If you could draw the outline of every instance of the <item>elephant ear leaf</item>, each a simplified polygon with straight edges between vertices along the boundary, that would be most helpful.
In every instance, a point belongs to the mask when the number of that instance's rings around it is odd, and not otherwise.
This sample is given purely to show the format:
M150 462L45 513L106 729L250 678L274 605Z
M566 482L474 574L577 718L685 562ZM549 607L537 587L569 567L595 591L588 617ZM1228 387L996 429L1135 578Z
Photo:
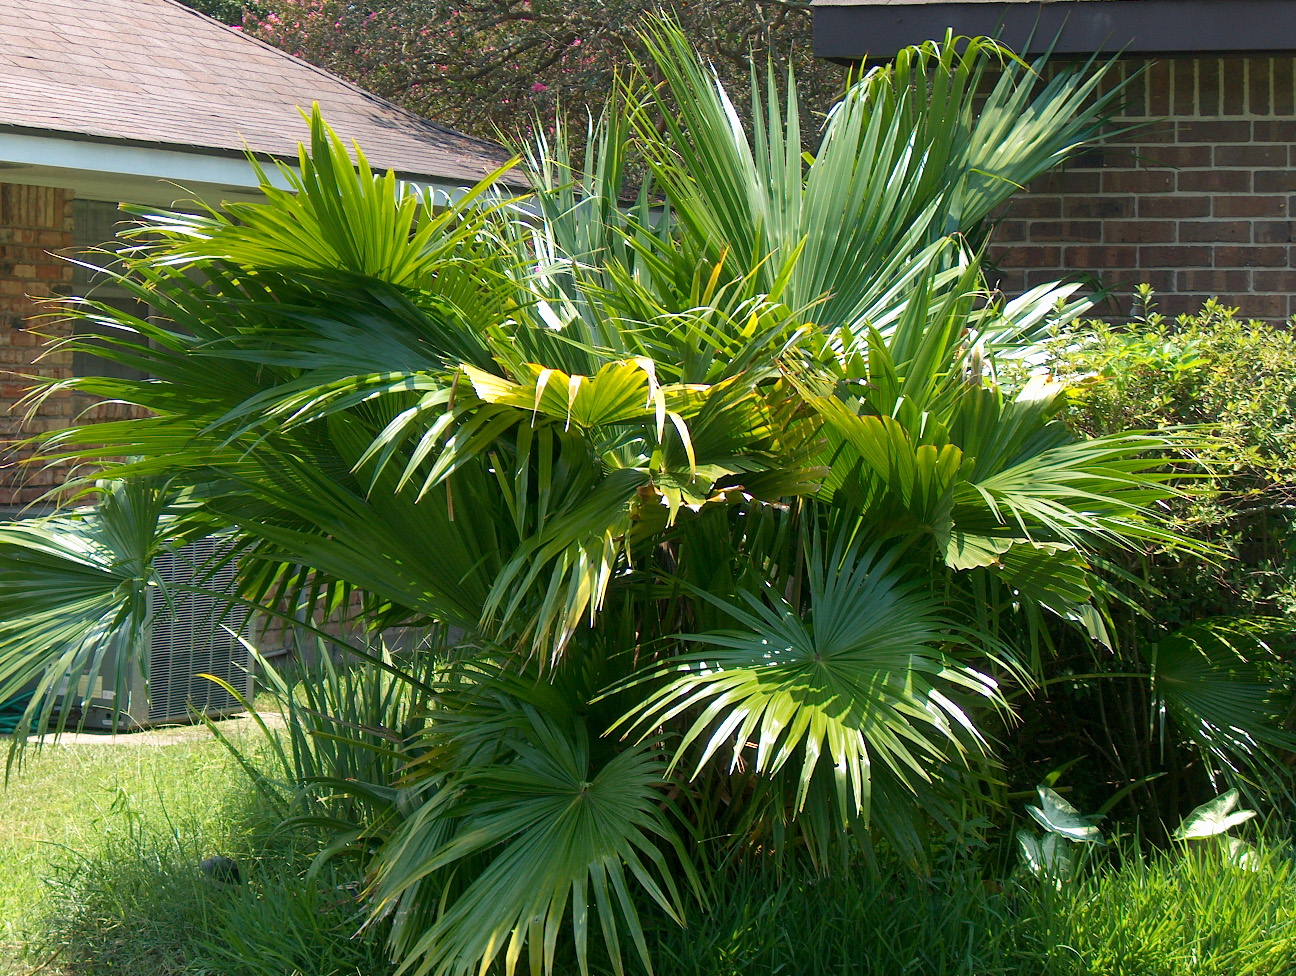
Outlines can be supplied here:
M1059 835L1078 843L1089 843L1102 845L1106 843L1102 834L1093 822L1095 818L1083 815L1056 792L1046 787L1038 787L1041 803L1040 807L1028 806L1027 811L1038 823L1051 833Z
M1028 871L1036 878L1058 882L1069 880L1074 873L1075 863L1072 850L1057 833L1048 833L1040 840L1027 830L1019 830L1016 835L1023 861Z
M1199 806L1188 814L1173 835L1175 840L1190 840L1203 839L1220 835L1256 816L1256 811L1250 810L1233 811L1239 798L1237 789L1232 789L1208 802Z

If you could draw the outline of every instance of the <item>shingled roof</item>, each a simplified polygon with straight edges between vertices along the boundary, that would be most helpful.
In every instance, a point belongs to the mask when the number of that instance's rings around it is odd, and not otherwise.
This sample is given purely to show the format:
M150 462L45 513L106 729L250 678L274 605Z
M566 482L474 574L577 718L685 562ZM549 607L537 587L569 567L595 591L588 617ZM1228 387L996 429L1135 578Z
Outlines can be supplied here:
M297 109L318 101L327 120L344 138L357 140L376 169L393 169L407 178L441 182L473 183L507 158L502 148L416 116L331 74L169 0L24 0L0 3L0 132L40 136L63 135L105 144L238 156L247 148L277 157L293 157L307 130Z

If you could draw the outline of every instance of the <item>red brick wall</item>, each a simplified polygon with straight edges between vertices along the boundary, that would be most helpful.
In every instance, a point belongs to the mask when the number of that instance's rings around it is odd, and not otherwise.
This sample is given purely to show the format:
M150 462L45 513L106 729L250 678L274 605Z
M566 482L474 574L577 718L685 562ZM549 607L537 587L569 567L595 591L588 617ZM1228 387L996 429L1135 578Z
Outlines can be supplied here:
M1138 68L1148 69L1125 90L1126 107L1115 124L1141 126L1034 183L1013 201L998 228L991 256L1007 288L1016 289L1061 277L1089 277L1115 292L1110 311L1128 311L1132 286L1145 281L1157 288L1161 311L1173 314L1198 308L1207 297L1218 296L1251 317L1281 321L1296 313L1296 223L1296 57L1184 58L1120 65L1121 77L1132 77Z
M0 505L17 505L29 503L63 480L64 471L23 466L18 463L23 455L12 443L35 432L66 426L71 420L72 402L66 393L47 400L37 415L28 421L14 404L33 384L23 376L35 374L60 379L71 375L72 357L70 352L41 352L47 337L68 335L67 326L38 306L38 299L70 294L73 267L54 253L72 246L73 224L72 191L0 183L0 370L0 437L5 443L0 477Z

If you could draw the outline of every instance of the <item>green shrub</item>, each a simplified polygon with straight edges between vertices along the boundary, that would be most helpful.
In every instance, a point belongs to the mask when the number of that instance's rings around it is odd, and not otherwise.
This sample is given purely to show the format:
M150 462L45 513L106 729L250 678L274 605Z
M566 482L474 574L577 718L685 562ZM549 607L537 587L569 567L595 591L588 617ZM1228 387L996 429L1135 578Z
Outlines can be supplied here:
M1213 561L1194 558L1181 550L1158 560L1154 569L1167 598L1157 608L1162 622L1187 621L1210 615L1270 613L1289 615L1296 609L1293 516L1296 511L1296 335L1289 328L1238 318L1238 310L1209 300L1198 314L1170 321L1156 312L1150 289L1140 290L1142 316L1124 327L1087 320L1056 343L1049 367L1062 379L1074 383L1070 424L1083 434L1099 435L1119 430L1200 427L1212 438L1182 464L1186 473L1209 475L1209 490L1178 506L1178 522L1186 530L1225 549L1225 558Z
M1193 445L1172 462L1193 490L1190 496L1160 503L1179 531L1214 548L1209 552L1151 547L1110 559L1105 569L1118 586L1137 580L1144 596L1135 603L1111 605L1113 646L1109 651L1058 630L1044 692L1023 705L1007 766L1011 790L1026 790L1063 765L1078 762L1068 775L1078 806L1094 808L1121 786L1158 774L1165 775L1131 795L1122 811L1141 815L1144 837L1164 841L1163 823L1173 823L1225 778L1249 791L1249 802L1290 802L1289 775L1280 757L1292 747L1283 734L1272 736L1258 769L1238 764L1195 738L1200 722L1177 721L1172 692L1201 680L1193 691L1223 690L1229 676L1243 682L1227 692L1247 696L1251 715L1266 714L1289 725L1292 700L1291 637L1296 619L1296 339L1291 329L1248 320L1213 299L1198 313L1170 320L1156 312L1153 292L1140 288L1138 317L1124 325L1092 320L1075 323L1047 346L1046 363L1054 378L1071 386L1067 424L1083 435L1133 429L1194 432ZM1137 681L1101 682L1083 676L1096 671L1118 671L1147 681L1154 703ZM1179 667L1157 679L1156 670L1175 654Z

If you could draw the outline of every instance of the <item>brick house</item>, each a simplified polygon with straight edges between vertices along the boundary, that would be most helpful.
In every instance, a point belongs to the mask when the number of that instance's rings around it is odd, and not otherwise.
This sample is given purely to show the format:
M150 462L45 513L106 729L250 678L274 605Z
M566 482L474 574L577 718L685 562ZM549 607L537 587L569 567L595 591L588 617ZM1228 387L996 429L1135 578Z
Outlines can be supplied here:
M321 70L169 0L26 0L0 5L0 370L0 398L8 408L30 385L19 373L60 377L107 368L103 360L58 351L35 361L47 336L65 335L69 325L40 314L39 299L94 290L97 299L118 303L130 299L60 257L111 239L120 201L168 205L174 201L199 200L210 205L256 198L256 179L243 150L292 162L306 130L298 108L318 101L326 118L343 137L359 142L372 164L437 192L455 193L504 162L504 150L415 116ZM0 474L0 508L28 504L60 481L61 471L20 468L12 455ZM64 425L85 406L67 395L24 424L7 410L0 411L0 437L8 441L31 431Z
M968 0L959 3L912 0L814 0L816 54L839 61L884 59L905 45L943 36L948 27L959 35L997 35L1016 50L1036 54L1056 39L1055 56L1120 55L1119 78L1133 78L1115 125L1138 128L1037 181L1014 200L997 228L992 259L1009 289L1076 275L1095 279L1113 292L1113 311L1127 309L1131 287L1145 281L1158 289L1161 311L1173 314L1194 309L1215 295L1250 317L1281 321L1296 314L1296 4L1290 0Z

